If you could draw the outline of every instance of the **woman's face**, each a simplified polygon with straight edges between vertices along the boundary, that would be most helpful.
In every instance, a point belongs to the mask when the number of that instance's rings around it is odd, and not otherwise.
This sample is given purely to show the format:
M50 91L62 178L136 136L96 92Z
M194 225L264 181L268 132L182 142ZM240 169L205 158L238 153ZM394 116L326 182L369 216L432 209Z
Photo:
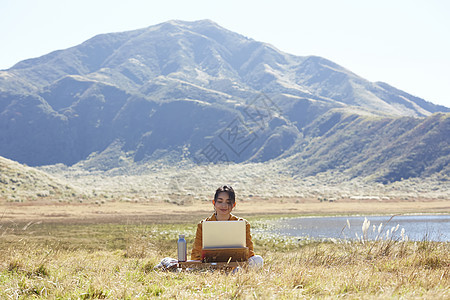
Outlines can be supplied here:
M228 217L232 210L235 204L236 203L232 204L231 200L227 192L220 192L216 200L214 201L214 205L217 215L223 217Z

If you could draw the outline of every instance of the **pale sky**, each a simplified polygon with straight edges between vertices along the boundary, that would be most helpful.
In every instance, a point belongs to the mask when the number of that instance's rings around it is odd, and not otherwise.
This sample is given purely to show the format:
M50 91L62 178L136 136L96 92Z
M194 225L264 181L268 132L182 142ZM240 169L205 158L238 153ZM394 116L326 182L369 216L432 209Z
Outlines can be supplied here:
M174 19L190 21L209 19L228 29L259 41L269 43L281 50L298 56L315 55L324 57L371 81L382 81L428 101L450 107L450 0L307 0L245 1L157 0L0 0L0 69L8 69L21 60L40 56L50 52L77 45L97 34L139 29Z

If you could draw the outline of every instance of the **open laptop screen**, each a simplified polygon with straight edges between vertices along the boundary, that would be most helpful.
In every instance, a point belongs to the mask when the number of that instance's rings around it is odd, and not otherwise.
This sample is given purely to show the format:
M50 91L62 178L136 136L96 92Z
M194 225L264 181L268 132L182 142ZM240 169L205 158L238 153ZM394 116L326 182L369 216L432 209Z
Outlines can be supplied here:
M246 226L245 221L206 221L202 223L202 235L203 247L204 249L219 248L235 248L246 247Z

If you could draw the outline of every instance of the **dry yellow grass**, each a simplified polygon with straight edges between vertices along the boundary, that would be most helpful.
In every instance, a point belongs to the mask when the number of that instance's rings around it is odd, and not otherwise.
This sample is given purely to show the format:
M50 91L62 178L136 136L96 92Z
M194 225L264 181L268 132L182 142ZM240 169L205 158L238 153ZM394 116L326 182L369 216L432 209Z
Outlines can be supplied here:
M154 267L162 257L175 255L176 233L191 228L193 224L183 225L62 225L46 226L42 224L23 230L19 229L15 232L8 232L1 237L0 256L0 297L4 299L23 299L27 298L52 299L144 299L152 298L175 299L209 299L213 298L234 299L334 299L338 297L353 299L379 299L394 298L417 299L448 299L450 292L449 255L449 243L419 242L331 243L295 243L285 247L273 240L255 239L257 250L265 259L264 269L243 271L234 274L204 271L178 273L155 271ZM35 230L31 236L26 233L30 230ZM117 238L120 242L114 243Z

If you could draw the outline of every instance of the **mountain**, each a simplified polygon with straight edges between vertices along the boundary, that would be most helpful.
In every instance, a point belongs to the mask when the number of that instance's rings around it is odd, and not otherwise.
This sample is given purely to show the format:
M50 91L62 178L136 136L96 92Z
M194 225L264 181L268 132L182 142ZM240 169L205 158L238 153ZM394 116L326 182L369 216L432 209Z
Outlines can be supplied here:
M86 162L93 168L108 169L120 166L130 160L140 163L166 156L175 159L189 159L199 163L265 161L290 157L291 164L297 166L300 173L313 174L337 165L335 153L339 148L345 158L353 152L352 145L357 144L368 149L356 162L354 156L341 160L339 170L355 170L365 176L379 172L378 181L389 181L410 176L420 176L431 173L437 160L445 162L448 155L448 116L449 108L433 104L381 82L370 82L327 59L315 56L301 57L282 52L268 44L259 42L227 30L208 20L194 22L172 21L133 31L98 35L77 46L20 62L9 69L0 71L0 155L33 166L61 163L69 165ZM415 166L414 172L400 171L391 174L383 169L397 168L410 159L401 152L405 144L395 144L398 151L389 151L397 137L423 123L442 128L432 139L441 141L432 147L439 147L439 157L426 155L430 149L413 146L427 141L421 130L411 132L409 147L424 153L427 166ZM385 124L396 124L386 137L382 129ZM336 147L342 139L348 143L348 147ZM372 155L384 155L382 164ZM349 132L353 132L352 139L347 139ZM367 130L360 126L379 129ZM363 157L369 168L362 162Z

